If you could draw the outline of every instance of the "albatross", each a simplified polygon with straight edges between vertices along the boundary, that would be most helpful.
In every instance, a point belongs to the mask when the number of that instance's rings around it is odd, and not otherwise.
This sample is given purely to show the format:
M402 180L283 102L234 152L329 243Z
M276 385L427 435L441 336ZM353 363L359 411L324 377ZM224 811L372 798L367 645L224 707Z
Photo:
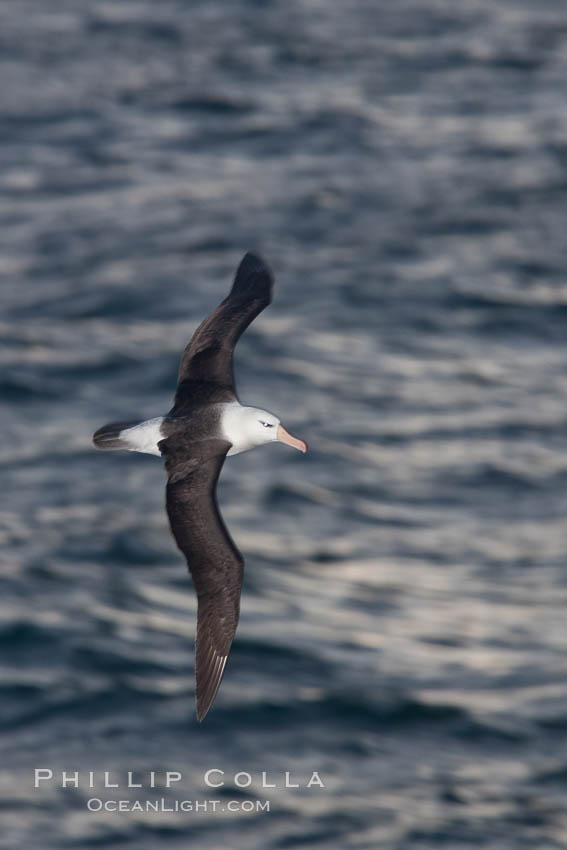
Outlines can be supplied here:
M99 428L92 438L97 449L138 451L164 457L167 475L166 506L173 538L186 559L198 599L196 642L196 709L199 723L205 718L218 692L238 623L244 562L221 517L216 498L216 486L225 458L273 441L280 441L302 452L307 451L307 444L286 431L277 416L265 410L241 405L236 392L233 369L233 351L242 333L272 301L273 276L265 261L248 252L239 265L230 293L200 324L182 354L173 408L165 415L147 420L112 423Z

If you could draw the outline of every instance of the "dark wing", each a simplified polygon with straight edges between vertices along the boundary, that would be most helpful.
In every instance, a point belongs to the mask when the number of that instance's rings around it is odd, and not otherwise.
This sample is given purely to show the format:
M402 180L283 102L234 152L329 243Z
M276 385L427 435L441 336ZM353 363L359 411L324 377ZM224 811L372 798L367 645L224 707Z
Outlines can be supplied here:
M204 719L217 693L238 623L244 562L221 518L216 499L216 485L230 442L213 439L193 444L190 457L185 443L173 436L159 443L169 476L166 491L166 505L172 532L178 546L186 558L198 598L198 610L196 644L196 696L198 721Z
M210 401L231 400L235 394L232 357L235 345L244 331L261 311L272 302L273 277L270 270L263 260L248 252L239 265L232 288L229 294L213 312L203 320L184 351L179 368L175 407L182 406L186 401L194 400L196 393L203 394Z

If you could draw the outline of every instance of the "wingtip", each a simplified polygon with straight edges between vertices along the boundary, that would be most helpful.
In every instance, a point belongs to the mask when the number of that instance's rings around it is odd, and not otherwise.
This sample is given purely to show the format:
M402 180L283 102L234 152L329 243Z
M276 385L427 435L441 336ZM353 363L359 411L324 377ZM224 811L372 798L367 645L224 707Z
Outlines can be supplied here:
M196 718L198 723L202 724L206 717L212 705L214 700L214 695L207 705L201 707L199 699L197 700L196 707Z
M253 252L249 251L243 257L237 269L232 290L232 293L242 294L247 293L262 294L270 299L274 281L273 274L269 266L261 256Z
M270 269L266 261L257 253L253 251L247 251L244 255L239 265L239 269L245 266L248 267L250 271L266 271L270 273Z
M196 718L198 723L201 725L207 716L212 705L212 701L209 705L203 708L198 705L196 707Z
M204 674L197 676L196 691L196 714L198 722L202 723L212 706L218 692L223 677L228 655L223 656L217 656L212 665L209 664L208 669L205 669Z

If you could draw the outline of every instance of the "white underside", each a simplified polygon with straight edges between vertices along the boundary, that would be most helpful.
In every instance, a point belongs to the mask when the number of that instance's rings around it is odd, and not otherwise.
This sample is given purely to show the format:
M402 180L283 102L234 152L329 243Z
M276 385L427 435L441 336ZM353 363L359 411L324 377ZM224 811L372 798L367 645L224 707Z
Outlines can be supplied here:
M161 426L165 417L161 416L143 422L135 426L124 430L120 433L120 437L127 442L129 451L136 451L161 456L157 443L164 438L161 432Z
M276 430L269 432L264 432L258 426L258 413L271 417L269 413L252 408L245 408L238 402L220 404L220 419L218 432L209 436L224 439L232 444L227 454L234 455L251 449L265 442L269 442L276 439ZM161 427L165 417L159 416L124 430L120 432L120 437L124 442L125 449L161 456L157 443L164 438Z

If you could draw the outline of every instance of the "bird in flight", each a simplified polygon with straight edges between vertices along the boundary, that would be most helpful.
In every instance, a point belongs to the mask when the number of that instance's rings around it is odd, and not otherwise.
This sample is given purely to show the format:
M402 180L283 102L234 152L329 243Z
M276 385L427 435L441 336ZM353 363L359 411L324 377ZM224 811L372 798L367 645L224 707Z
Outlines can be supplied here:
M273 276L265 261L248 252L239 265L230 294L200 323L182 356L173 408L166 415L143 421L111 423L98 429L93 437L94 446L102 450L128 450L155 454L164 458L167 473L166 506L172 532L178 547L186 558L198 599L196 642L196 704L198 721L202 721L210 708L219 688L238 623L244 562L221 517L216 498L216 484L226 456L243 452L265 443L280 441L302 452L307 450L306 443L288 433L275 415L265 410L242 405L237 397L233 371L233 351L242 333L272 300Z

